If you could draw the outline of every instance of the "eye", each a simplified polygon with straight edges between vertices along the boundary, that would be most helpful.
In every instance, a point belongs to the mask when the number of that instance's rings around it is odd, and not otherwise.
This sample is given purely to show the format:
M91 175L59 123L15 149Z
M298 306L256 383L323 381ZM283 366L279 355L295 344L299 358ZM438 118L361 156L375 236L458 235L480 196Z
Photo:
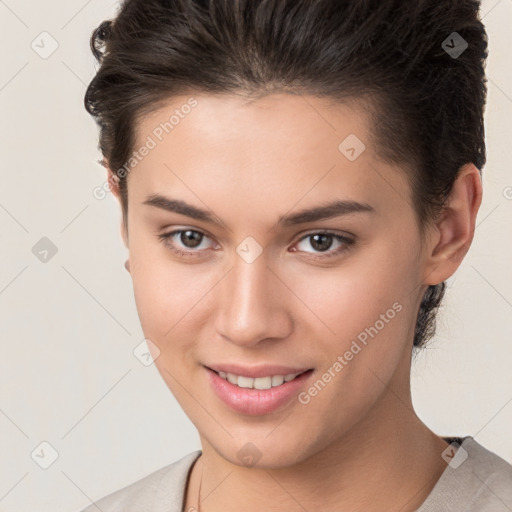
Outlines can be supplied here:
M210 239L209 237L200 231L189 229L182 229L158 235L159 240L169 249L179 255L186 256L195 256L202 251L213 247L204 246L203 242Z
M303 244L313 248L313 251L308 251L305 247L299 249L304 252L319 255L314 257L328 258L340 255L350 249L355 242L355 240L336 233L325 231L320 232L310 233L301 238L301 239L296 245L297 247ZM333 250L330 249L335 241L339 245ZM296 251L297 249L291 249Z
M355 242L355 240L333 232L325 231L321 231L308 234L302 237L296 245L290 250L294 252L298 251L295 247L299 247L299 251L313 254L315 258L323 259L340 255L349 250ZM159 240L169 249L180 256L193 257L200 256L200 253L207 249L215 249L219 247L203 232L191 229L178 229L170 232L158 235ZM304 247L300 249L300 244L309 245L313 252ZM332 251L333 243L338 246ZM210 245L204 243L210 239Z

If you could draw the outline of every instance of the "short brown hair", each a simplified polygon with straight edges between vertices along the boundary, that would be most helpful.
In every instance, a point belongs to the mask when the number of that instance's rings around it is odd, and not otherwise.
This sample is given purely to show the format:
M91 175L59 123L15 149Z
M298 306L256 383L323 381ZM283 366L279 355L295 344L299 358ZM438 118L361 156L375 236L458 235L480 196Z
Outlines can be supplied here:
M85 108L96 120L100 129L100 148L106 164L114 171L124 165L133 150L136 121L174 96L191 90L207 93L242 93L255 96L276 92L306 93L340 100L361 97L377 98L372 113L375 148L383 160L407 167L414 201L413 205L421 229L442 210L461 166L471 162L481 171L486 161L483 114L487 91L484 67L487 54L487 36L479 15L480 2L474 0L124 0L114 20L105 20L91 35L91 49L101 65L85 93ZM413 347L423 347L435 331L435 316L447 286L442 282L427 289L419 309ZM124 218L127 218L127 183L125 174L119 181Z

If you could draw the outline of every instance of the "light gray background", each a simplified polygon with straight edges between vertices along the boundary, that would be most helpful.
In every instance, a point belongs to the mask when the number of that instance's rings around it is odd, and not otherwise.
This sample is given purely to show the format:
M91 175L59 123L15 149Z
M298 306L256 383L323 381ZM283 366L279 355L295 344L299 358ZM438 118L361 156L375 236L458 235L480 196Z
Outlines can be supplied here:
M0 4L0 37L3 50L0 70L1 150L0 224L2 263L0 270L0 330L2 353L0 360L0 511L72 512L200 447L197 432L166 387L154 366L144 366L132 353L143 338L135 306L130 277L122 265L128 255L119 235L120 210L112 195L96 200L92 191L105 182L106 172L98 163L96 126L83 108L83 93L96 68L88 47L91 30L115 12L117 3L88 0L37 2L9 0ZM486 117L488 162L484 170L484 196L472 249L450 283L436 338L413 368L413 393L416 410L425 423L440 435L473 435L476 440L512 463L512 324L512 162L512 73L510 64L512 0L484 0L482 12L491 43L488 63L489 95ZM43 236L54 242L59 252L44 264L31 250ZM34 40L41 53L51 48L49 36L39 36L45 30L60 46L45 60L30 46ZM42 442L47 441L59 455L47 470L38 466L52 455Z

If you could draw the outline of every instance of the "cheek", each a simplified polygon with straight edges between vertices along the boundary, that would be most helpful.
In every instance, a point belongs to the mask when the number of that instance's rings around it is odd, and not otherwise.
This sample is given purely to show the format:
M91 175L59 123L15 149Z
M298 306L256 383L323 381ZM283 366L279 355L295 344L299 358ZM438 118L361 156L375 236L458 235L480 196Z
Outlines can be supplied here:
M152 355L156 367L172 393L184 408L190 408L190 397L183 389L183 383L188 382L194 377L191 371L196 365L197 340L201 338L199 332L203 324L198 317L207 291L212 287L211 276L195 271L194 266L181 265L165 257L162 252L155 259L146 251L138 256L134 250L132 277L136 306L144 336L154 344Z
M344 361L343 378L352 380L349 390L360 391L363 397L367 386L376 380L375 374L387 381L398 364L407 343L412 345L411 330L415 322L415 297L412 284L418 271L413 262L415 258L403 251L398 256L393 244L386 241L375 243L347 259L336 268L311 270L307 272L298 268L289 278L294 284L294 291L308 308L302 318L323 350L318 352L325 370L334 364L341 355Z
M180 265L166 260L153 262L145 260L133 265L135 269L132 274L134 293L137 309L144 332L151 331L158 339L163 340L167 337L172 336L172 332L186 322L188 316L193 316L192 312L194 308L206 294L211 285L207 274L194 271L193 266Z
M318 327L324 329L326 334L356 334L365 328L373 324L397 302L403 303L409 300L413 288L410 284L414 278L415 271L408 256L402 253L400 261L393 249L385 244L376 242L372 248L368 247L350 255L337 266L321 268L305 264L297 265L288 275L287 281L291 282L294 291L311 313L308 322L313 323L316 314Z
M414 274L413 268L406 260L386 262L385 256L393 252L384 247L379 251L375 251L372 258L367 257L338 269L297 276L295 292L315 315L308 313L302 317L311 331L311 339L315 339L317 348L315 353L319 364L318 380L302 397L305 411L313 418L329 417L332 424L349 424L359 418L371 407L389 384L396 373L401 375L406 345L410 343L412 349L411 329L414 325L414 305L408 284L410 276Z
M146 338L150 339L159 349L163 357L161 359L174 360L186 358L193 352L199 331L205 322L205 310L211 307L212 291L222 275L218 268L207 269L202 265L178 263L163 245L147 238L133 236L130 245L130 262L135 302L142 329Z

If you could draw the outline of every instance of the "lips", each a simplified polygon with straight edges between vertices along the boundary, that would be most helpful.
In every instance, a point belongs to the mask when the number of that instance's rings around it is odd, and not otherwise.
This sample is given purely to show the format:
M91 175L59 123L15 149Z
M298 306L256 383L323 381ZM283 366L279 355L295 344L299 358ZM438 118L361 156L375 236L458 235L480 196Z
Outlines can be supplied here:
M306 367L296 367L272 364L255 366L249 367L236 364L223 364L214 364L206 366L209 369L214 371L219 374L221 372L233 374L239 376L253 378L265 377L279 375L300 374L312 368Z
M212 365L220 371L216 371L211 367L205 367L210 386L220 400L236 412L246 415L256 416L268 414L290 403L307 384L313 373L313 369L274 365L270 365L249 368L236 365ZM241 387L230 382L225 378L221 377L220 372L230 369L240 373L232 373L244 379L258 379L272 375L278 375L300 373L298 376L277 386L266 389L255 389L247 387ZM227 374L232 372L224 372Z

